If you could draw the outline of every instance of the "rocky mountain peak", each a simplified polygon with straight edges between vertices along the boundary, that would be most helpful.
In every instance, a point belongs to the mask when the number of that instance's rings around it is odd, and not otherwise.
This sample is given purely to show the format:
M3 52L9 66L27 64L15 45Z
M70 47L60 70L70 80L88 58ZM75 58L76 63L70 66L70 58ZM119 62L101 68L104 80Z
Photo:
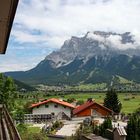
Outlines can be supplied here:
M46 57L46 60L50 60L54 62L54 67L60 67L68 64L76 58L82 59L85 61L86 61L95 56L99 56L104 57L108 56L109 57L113 56L117 54L136 55L138 54L136 50L133 46L135 41L134 41L133 37L130 32L127 32L122 34L111 32L97 31L93 31L95 32L88 32L84 35L86 36L80 37L72 36L71 39L65 41L62 47L57 51L52 52L51 54Z
M112 79L112 78L117 76L122 77L126 79L135 81L140 82L140 43L140 39L135 37L129 32L121 34L110 32L95 31L93 32L88 32L82 37L76 37L74 36L70 39L65 41L61 48L58 50L53 52L49 55L41 62L34 68L28 71L23 72L19 72L5 73L9 76L13 76L16 79L24 82L28 82L32 84L51 84L53 85L68 84L93 83L109 83Z

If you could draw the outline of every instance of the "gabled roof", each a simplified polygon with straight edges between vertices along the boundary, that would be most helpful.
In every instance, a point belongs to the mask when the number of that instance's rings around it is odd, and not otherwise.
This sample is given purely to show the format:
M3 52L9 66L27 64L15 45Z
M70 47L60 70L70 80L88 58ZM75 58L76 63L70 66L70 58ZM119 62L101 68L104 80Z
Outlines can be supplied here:
M94 101L87 101L87 102L79 106L75 109L73 111L74 116L75 115L80 112L95 104L96 104L101 107L110 112L114 112L113 111L99 104Z
M75 106L67 102L63 101L60 100L55 98L52 98L38 103L32 104L31 107L32 108L45 104L51 102L62 105L67 107L72 108L73 108L74 110Z

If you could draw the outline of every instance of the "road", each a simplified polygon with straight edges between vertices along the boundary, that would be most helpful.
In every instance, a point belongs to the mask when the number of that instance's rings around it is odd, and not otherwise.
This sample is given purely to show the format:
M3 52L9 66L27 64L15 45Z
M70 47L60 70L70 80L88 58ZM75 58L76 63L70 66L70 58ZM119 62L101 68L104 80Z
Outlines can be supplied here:
M75 134L77 129L81 126L80 125L78 121L66 121L65 123L64 121L64 126L59 130L56 132L56 135L69 136L71 136Z

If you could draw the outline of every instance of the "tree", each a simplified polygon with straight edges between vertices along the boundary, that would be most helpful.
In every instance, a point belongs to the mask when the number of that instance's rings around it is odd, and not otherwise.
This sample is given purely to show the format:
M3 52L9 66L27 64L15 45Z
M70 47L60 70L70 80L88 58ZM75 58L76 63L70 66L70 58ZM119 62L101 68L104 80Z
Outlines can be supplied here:
M112 122L110 118L106 118L103 123L104 124L101 124L102 131L101 134L102 135L104 136L106 131L106 129L112 129Z
M96 127L94 126L93 132L96 131L94 132L98 132L99 135L104 136L106 135L106 129L112 129L112 122L110 118L106 118L102 124L98 127Z
M69 103L71 103L75 101L75 98L68 98L67 101Z
M80 105L84 104L84 100L78 100L76 104L76 105Z
M12 110L12 109L14 105L14 101L16 96L16 91L15 93L16 87L13 80L11 79L13 78L7 77L6 77L2 74L0 74L0 102L1 104L5 104L8 109L11 110Z
M118 98L118 96L115 90L113 89L111 89L107 91L106 96L104 100L104 106L114 111L115 113L119 113L121 111L122 105Z
M140 107L139 110L138 108L134 114L132 114L132 115L129 119L127 127L127 140L140 140Z

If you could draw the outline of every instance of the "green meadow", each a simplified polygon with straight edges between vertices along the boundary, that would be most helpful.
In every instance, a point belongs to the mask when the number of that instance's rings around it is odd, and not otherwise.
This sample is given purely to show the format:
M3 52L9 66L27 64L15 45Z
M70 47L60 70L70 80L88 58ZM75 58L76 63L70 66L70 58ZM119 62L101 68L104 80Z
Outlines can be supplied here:
M119 100L120 100L122 104L122 108L121 112L126 113L131 113L135 111L139 106L140 108L140 93L135 94L125 93L118 93ZM77 100L82 100L86 101L88 98L92 98L93 99L98 103L103 104L105 95L105 93L74 93L76 94L63 95L62 98L66 100L66 99L71 98L75 98ZM59 96L53 96L48 98L51 98L53 97L57 98L61 98L60 94Z
M65 94L61 94L57 95L56 93L48 96L43 94L44 93L38 93L37 99L36 101L35 98L25 98L27 99L23 98L17 99L16 104L17 102L17 106L22 108L24 104L26 104L28 102L37 102L37 100L43 100L46 99L53 98L57 98L65 100L72 98L76 99L77 101L80 100L86 101L89 98L91 98L95 100L95 102L100 103L98 104L103 104L105 95L105 93L79 93ZM140 93L134 93L136 94L128 93L118 93L119 100L120 100L122 104L122 108L121 112L126 113L131 113L135 111L139 106L140 108ZM30 95L32 94L31 92Z

